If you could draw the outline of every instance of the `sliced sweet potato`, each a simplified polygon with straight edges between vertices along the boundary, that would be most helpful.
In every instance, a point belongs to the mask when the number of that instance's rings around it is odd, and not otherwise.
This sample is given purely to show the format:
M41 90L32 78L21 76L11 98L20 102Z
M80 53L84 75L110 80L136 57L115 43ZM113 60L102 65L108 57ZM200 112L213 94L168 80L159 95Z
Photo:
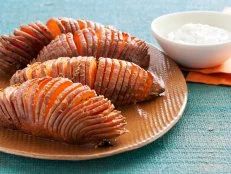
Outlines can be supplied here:
M37 87L35 84L34 87L32 90L33 92L32 91L29 101L31 101L27 103L27 106L28 114L31 118L32 119L34 124L36 124L35 119L35 112L36 106L38 102L38 98L39 94L38 96L39 93L50 80L51 82L51 78L44 78L38 83ZM36 126L35 128L37 128Z
M132 75L132 63L128 62L126 62L127 66L126 67L125 73L122 86L116 102L116 105L121 105L123 99L126 93L128 88L129 88L129 83L131 79Z
M44 97L41 107L39 117L39 125L44 125L46 117L47 114L52 104L51 103L56 99L58 92L62 92L63 89L64 91L65 86L69 86L71 83L71 81L68 81L67 83L67 79L62 78L62 79L57 80L52 86L51 88L50 86L50 90L49 88L46 94L44 94L48 97Z
M83 56L87 55L87 45L86 41L84 37L84 35L82 31L78 31L74 33L74 41L78 51L79 55Z
M123 35L121 31L118 31L118 39L116 48L113 54L113 58L120 59L122 58L120 57L124 47L123 46L123 41L124 43L123 36Z
M87 85L92 89L93 89L96 76L97 68L97 63L95 58L93 57L87 57L86 60L86 70L85 74L86 80L85 78L86 82L86 86Z
M3 93L2 100L5 106L6 111L8 116L10 116L11 120L13 121L15 125L20 125L20 122L17 116L14 108L12 107L11 106L11 99L10 101L11 96L14 92L17 89L14 87L9 87L5 89Z
M113 65L112 70L110 76L110 78L107 90L105 94L106 99L107 98L111 98L113 94L118 78L121 66L120 65L119 61L116 59L112 59L112 63Z
M1 123L2 124L0 125L5 127L9 126L9 128L15 128L19 126L17 123L19 122L17 118L16 117L16 121L15 122L14 118L11 117L8 112L3 100L4 100L3 95L4 97L4 91L5 90L1 89L0 94L0 101L1 115L2 113L1 117L1 121L4 121ZM11 93L14 94L16 90L16 86L15 89L15 91ZM8 107L10 107L9 105Z
M29 62L28 58L29 60L31 57L32 56L25 51L23 50L25 49L21 49L23 48L14 44L16 42L13 42L14 39L13 38L9 36L4 36L4 35L0 37L4 40L1 40L1 43L7 47L14 52L21 56L22 56L22 60L25 61ZM20 45L19 43L18 45Z
M150 73L152 72L147 71L147 80L146 81L145 90L143 94L143 99L144 99L148 98L151 94L153 85L154 78L152 74Z
M0 43L0 52L1 60L3 60L13 65L19 62L20 56L19 56L16 54L6 49L3 45L3 44Z
M17 36L21 36L25 38L26 40L27 38L27 43L31 45L36 51L37 52L42 49L44 45L40 40L33 36L23 31L16 29L15 28L14 35Z
M72 51L67 41L66 35L60 35L60 43L61 41L63 48L67 51L65 52L68 53L61 56L72 57L73 53L72 55Z
M105 95L106 91L107 91L109 82L110 80L110 76L112 76L111 73L113 71L112 66L114 69L114 65L112 63L112 59L108 58L100 58L100 60L103 59L105 59L105 68L104 73L102 78L103 78L102 82L102 86L100 92L100 94Z
M35 123L37 126L41 126L39 124L40 118L41 120L40 115L41 107L44 101L45 97L47 93L52 87L55 83L56 82L60 79L56 78L54 79L53 79L47 83L45 87L43 88L42 89L38 94L38 96L37 101L38 101L35 108Z
M65 29L65 33L72 32L72 30L71 26L69 22L69 18L61 17L57 19L61 20L60 21L62 25Z
M96 34L94 30L90 29L89 31L91 32L92 36L93 45L92 46L92 56L96 57L97 55L98 41L97 35Z
M124 77L126 68L126 62L124 61L119 61L120 67L120 71L119 71L117 80L116 85L112 94L112 97L109 99L113 102L111 103L116 103L116 101L119 95L120 89L121 89Z
M71 27L71 31L72 29L71 33L73 33L78 30L79 30L79 27L77 21L73 20L75 19L69 18L69 23Z
M47 39L51 41L53 39L52 35L50 31L47 27L47 26L42 23L39 21L38 21L35 23L37 27L38 26L40 29L40 30Z
M108 53L108 57L116 58L114 56L114 53L117 47L119 39L118 35L118 31L112 30L111 31L112 35L111 36L111 40L110 49Z
M15 62L22 64L26 65L24 64L28 63L28 59L27 59L18 53L20 52L21 54L23 53L19 51L21 50L19 49L8 42L1 37L0 38L0 42L2 46L2 53L10 57L12 57L16 60Z
M69 33L66 35L66 38L70 48L71 48L72 53L72 57L77 56L78 56L78 53L77 48L74 41L73 34Z
M64 128L63 135L65 136L69 134L72 135L73 140L75 138L79 139L79 137L78 133L81 133L81 129L83 129L83 127L87 127L89 123L88 119L95 115L96 115L103 112L105 110L111 105L108 101L109 100L98 97L93 97L86 101L81 104L81 107L74 108L72 113L66 116L68 116L68 120L69 120L66 125L64 123L63 128ZM99 117L98 115L98 118L96 117L93 118L93 121L96 122L100 122L100 120L102 124L103 117ZM77 114L78 114L78 118L73 116Z
M95 30L96 29L95 24L95 22L88 20L86 20L87 26L87 27Z
M78 23L80 27L80 30L87 28L88 28L88 26L85 20L77 20Z
M20 30L26 33L27 33L37 39L42 43L40 44L46 45L47 43L46 39L38 30L31 26L33 25L29 24L28 25L24 25L20 26Z
M45 32L41 29L43 28L41 28L35 23L32 23L28 24L30 28L31 26L32 28L32 32L33 30L37 37L38 37L43 41L44 45L44 46L50 43L52 39L47 38L46 34L43 33Z
M70 66L71 68L70 67L71 73L71 80L75 82L80 82L80 58L74 58L70 59Z
M62 129L61 128L67 117L66 115L70 112L72 112L72 107L69 107L65 109L62 113L57 116L55 117L57 117L53 125L54 125L53 128L53 132L58 132L60 133ZM75 90L69 93L66 99L69 105L70 104L74 97L78 95L82 92L88 89L87 87L80 85L82 86L80 86ZM57 109L56 114L58 111ZM79 82L78 84L80 84Z
M59 117L59 115L65 111L65 109L70 102L74 96L75 92L78 88L82 86L80 83L74 83L74 84L70 86L63 91L64 92L60 94L58 99L57 99L55 104L54 104L50 110L49 115L47 116L49 119L47 124L48 124L47 126L50 131L54 133L58 131L54 129L54 125L57 120ZM63 102L58 102L61 101Z
M93 55L93 53L92 46L93 48L92 34L89 30L90 29L83 29L82 31L84 35L87 45L87 51L86 55Z
M105 43L105 48L103 54L102 58L103 57L108 57L108 55L110 48L111 42L112 36L111 38L112 33L111 30L107 29L105 29L105 38L106 36Z
M136 94L136 101L141 101L145 99L144 97L146 90L145 86L146 88L146 83L148 76L148 75L147 71L143 70L140 70L144 73L141 75L140 83L138 88L138 92Z
M106 65L106 59L102 58L100 58L98 62L98 65L95 79L94 86L94 90L97 91L95 92L99 94L101 90L104 76L105 68L106 68L105 63Z
M48 20L46 24L46 25L51 33L53 37L53 39L57 36L61 34L62 32L63 34L65 30L60 21L55 18L52 18Z
M48 123L49 119L49 115L48 114L52 108L53 106L57 105L57 101L59 104L60 100L61 102L63 97L62 95L63 91L72 85L73 83L67 79L66 79L61 83L60 84L60 85L55 89L54 90L51 94L50 98L47 102L46 108L45 110L45 114L44 127L47 128Z
M76 109L77 108L78 108L77 111L79 111L84 108L82 107L87 104L85 103L90 101L88 100L90 99L95 96L96 96L96 93L94 91L90 91L89 88L85 87L85 89L76 96L75 97L71 103L69 109L65 114L65 116L66 118L62 120L61 121L59 125L58 131L60 131L59 133L63 136L65 137L66 128L68 127L67 125L69 124L70 126L70 122L73 117L75 117L73 114ZM76 115L78 113L74 114ZM79 113L81 113L80 111Z
M122 49L122 51L120 55L121 59L126 60L126 56L125 56L127 51L128 51L129 46L128 46L131 41L131 37L130 34L126 33L127 32L122 32L123 37L123 41L121 45Z
M105 40L106 40L105 30L102 26L100 29L96 31L96 35L98 39L96 40L98 40L97 45L97 49L96 58L102 57L104 53L105 47L105 42L106 44Z
M127 80L125 76L126 74L126 69L128 68L127 66L127 62L125 61L120 61L121 70L120 71L119 77L117 81L116 87L113 93L113 99L112 97L111 101L116 104L116 103L120 103L118 101L122 90L123 90L122 88L124 83L126 83L123 81Z
M134 88L137 81L139 72L140 70L138 66L132 63L131 71L131 75L129 79L128 86L127 90L126 91L123 99L121 104L125 104L133 102L131 100L131 98L135 97L133 96L134 94Z

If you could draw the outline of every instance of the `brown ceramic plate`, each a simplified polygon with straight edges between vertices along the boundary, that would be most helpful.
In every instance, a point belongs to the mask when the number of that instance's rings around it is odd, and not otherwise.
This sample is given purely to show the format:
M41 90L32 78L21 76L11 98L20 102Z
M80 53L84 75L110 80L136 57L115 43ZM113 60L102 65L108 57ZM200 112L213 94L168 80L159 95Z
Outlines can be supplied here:
M117 139L115 146L104 148L92 148L74 145L72 145L35 137L17 131L0 129L0 151L12 154L36 158L62 160L84 160L104 157L136 149L154 141L163 135L176 124L180 117L181 117L187 102L187 88L185 80L181 72L176 64L157 49L154 46L150 45L151 64L150 69L156 72L164 80L166 87L166 91L165 96L158 97L154 100L122 108L123 115L127 117L128 126L127 127L130 132ZM1 78L1 86L7 86L7 79Z

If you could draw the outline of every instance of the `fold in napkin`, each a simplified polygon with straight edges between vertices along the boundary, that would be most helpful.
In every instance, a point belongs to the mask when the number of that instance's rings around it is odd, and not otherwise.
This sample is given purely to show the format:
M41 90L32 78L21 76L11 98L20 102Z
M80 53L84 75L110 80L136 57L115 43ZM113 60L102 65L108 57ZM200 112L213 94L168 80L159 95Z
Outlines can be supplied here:
M231 58L230 58L222 64L222 65L210 68L201 69L197 69L181 68L184 70L189 71L188 75L186 77L186 81L191 82L203 83L207 84L218 85L226 85L231 86Z

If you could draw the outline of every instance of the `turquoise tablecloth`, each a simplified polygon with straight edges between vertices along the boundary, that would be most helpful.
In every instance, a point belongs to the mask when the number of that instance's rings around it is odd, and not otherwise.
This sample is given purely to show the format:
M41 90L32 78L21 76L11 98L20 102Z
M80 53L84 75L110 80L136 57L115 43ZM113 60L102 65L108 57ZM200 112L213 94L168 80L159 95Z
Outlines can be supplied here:
M39 160L26 158L0 153L0 173L56 173L158 173L231 173L231 88L196 84L188 84L189 92L189 97L187 106L182 118L176 126L167 134L157 141L138 150L102 159L87 161L76 162ZM149 42L155 43L152 38L150 32L150 24L153 18L166 13L189 10L222 10L224 6L231 6L231 1L225 0L151 0L144 1L132 0L74 0L57 1L59 0L19 0L2 0L0 3L0 34L9 33L16 27L21 24L37 20L45 21L52 16L64 16L76 18L85 18L97 21L106 24L111 24L123 30L130 32L139 37L144 39Z

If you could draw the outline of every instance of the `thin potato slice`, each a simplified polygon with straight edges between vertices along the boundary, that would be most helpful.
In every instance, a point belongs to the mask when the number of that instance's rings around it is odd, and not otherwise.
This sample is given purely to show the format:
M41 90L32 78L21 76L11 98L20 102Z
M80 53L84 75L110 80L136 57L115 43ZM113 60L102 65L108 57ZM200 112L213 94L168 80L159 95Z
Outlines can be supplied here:
M116 86L117 81L119 77L120 68L121 68L119 61L116 59L112 59L113 68L110 75L110 78L107 90L105 94L106 99L107 98L111 98L113 94L114 90Z
M129 79L128 86L127 90L126 91L123 99L121 104L124 105L122 104L127 104L132 102L131 99L132 98L134 98L134 88L136 84L138 78L139 70L140 70L138 66L132 63L131 71L131 75Z
M72 53L72 57L77 56L78 56L78 53L77 48L74 41L73 35L70 33L69 32L66 36L67 41L71 49Z
M76 33L75 31L74 37L74 41L77 48L78 52L81 56L86 56L87 54L87 45L86 41L84 37L84 35L82 31L77 31Z
M94 91L95 89L96 93L100 94L101 89L103 81L105 69L106 68L105 63L106 65L106 59L102 58L100 58L98 62L98 65L96 74L94 86Z
M86 80L85 78L86 82L86 86L87 84L92 90L93 88L96 76L97 68L97 63L95 58L93 57L87 57L86 60L86 70L85 74Z
M100 59L105 59L105 68L103 76L102 85L100 92L100 94L105 95L106 90L107 92L109 81L110 81L110 77L111 71L113 71L112 67L114 67L112 64L112 59L108 58L102 58Z
M131 70L132 66L132 63L128 62L126 62L127 66L126 67L125 73L122 86L120 92L116 101L116 105L121 105L123 99L129 86L130 79L132 75L132 68Z
M119 75L116 86L114 90L112 98L110 99L112 102L113 103L117 103L117 102L119 98L120 93L122 89L123 84L125 79L125 73L127 68L127 64L126 61L120 61L120 65L121 67Z
M52 18L48 20L46 24L46 25L50 31L53 37L53 39L57 36L61 34L62 32L63 34L65 30L60 21L55 18Z
M92 51L93 46L92 33L88 30L90 29L85 29L81 31L83 32L87 45L87 51L86 55L91 56L89 55L93 55L93 49Z
M107 29L105 29L105 38L106 36L105 43L105 47L104 52L102 57L108 57L108 55L110 48L111 42L112 36L111 38L112 33L111 30Z

